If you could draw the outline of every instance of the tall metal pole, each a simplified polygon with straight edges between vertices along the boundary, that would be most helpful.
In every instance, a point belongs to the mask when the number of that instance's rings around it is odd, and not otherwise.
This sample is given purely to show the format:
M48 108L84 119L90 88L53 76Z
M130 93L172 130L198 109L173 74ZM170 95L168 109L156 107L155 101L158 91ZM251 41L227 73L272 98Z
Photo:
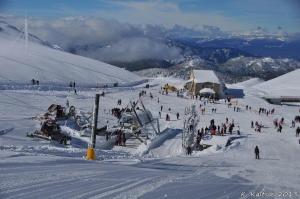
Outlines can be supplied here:
M25 25L24 29L25 43L25 49L27 53L28 49L28 27L27 14L25 18L25 22L24 27Z
M91 148L93 148L94 150L96 143L96 134L97 128L98 116L99 106L99 102L100 94L96 94L95 96L95 100L93 112L93 123L92 127L91 142Z

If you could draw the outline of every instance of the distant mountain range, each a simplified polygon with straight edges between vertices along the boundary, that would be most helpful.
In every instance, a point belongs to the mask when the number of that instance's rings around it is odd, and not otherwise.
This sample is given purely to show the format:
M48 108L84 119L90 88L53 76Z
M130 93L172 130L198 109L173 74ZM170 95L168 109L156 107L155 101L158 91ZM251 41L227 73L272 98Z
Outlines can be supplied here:
M300 50L300 39L280 38L255 38L251 39L240 37L241 38L235 37L237 38L220 39L216 39L209 41L193 40L198 44L203 47L224 48L231 48L238 49L253 55L254 56L262 57L283 58L290 58L300 60L300 54L298 53Z
M272 38L256 38L249 40L249 38L239 38L215 39L208 41L187 38L181 39L183 38L174 40L168 42L175 45L183 50L184 60L176 61L177 60L164 61L163 65L151 64L152 63L163 63L156 60L154 62L150 60L144 62L148 63L142 65L154 68L170 68L173 74L180 68L180 74L182 74L182 70L190 70L190 68L211 69L216 71L228 82L233 82L236 80L244 80L244 77L258 77L267 80L271 79L296 69L300 67L300 54L296 53L300 51L300 40L284 40ZM134 64L135 67L131 68L130 63L122 64L123 67L127 65L129 69L134 70L148 68L146 67L139 67L139 65Z
M300 67L299 59L300 61L300 40L294 37L284 36L277 37L265 36L247 36L241 35L239 36L233 36L225 38L217 38L213 39L203 38L165 38L164 41L168 46L174 46L181 49L183 58L171 60L150 59L127 62L117 61L119 62L110 61L111 64L133 71L151 68L167 68L178 65L182 65L194 59L201 59L202 61L200 65L195 65L198 67L213 69L224 73L228 73L232 75L247 76L253 76L265 79L273 78ZM84 50L89 51L95 48L101 48L101 46L86 46L82 47L78 46L70 52L75 53Z

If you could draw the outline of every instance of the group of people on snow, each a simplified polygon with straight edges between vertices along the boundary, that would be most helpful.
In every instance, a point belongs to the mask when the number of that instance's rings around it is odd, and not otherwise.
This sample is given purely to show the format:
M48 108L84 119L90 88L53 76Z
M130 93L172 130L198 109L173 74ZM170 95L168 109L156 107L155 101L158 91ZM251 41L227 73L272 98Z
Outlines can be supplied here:
M274 108L269 110L265 108L259 108L259 112L258 110L259 115L264 113L265 114L268 116L270 114L274 114L275 110Z
M118 129L116 132L117 138L115 144L115 145L120 146L126 146L126 135L122 130Z
M73 88L75 94L77 95L77 92L75 80L73 83L72 80L69 84L69 87L72 88Z
M31 81L32 85L39 85L39 80L32 79Z

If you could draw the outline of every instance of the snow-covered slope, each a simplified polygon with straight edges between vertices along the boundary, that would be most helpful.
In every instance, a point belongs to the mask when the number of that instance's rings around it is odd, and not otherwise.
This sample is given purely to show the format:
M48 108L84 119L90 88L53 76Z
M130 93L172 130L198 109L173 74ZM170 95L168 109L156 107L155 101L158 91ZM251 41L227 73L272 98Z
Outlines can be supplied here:
M88 90L74 95L68 91L10 90L0 90L0 116L0 198L127 198L140 198L144 199L161 198L180 199L184 198L195 199L254 198L251 194L259 194L256 198L279 198L282 192L289 194L286 198L299 199L300 170L299 157L299 138L295 137L295 128L290 128L291 122L300 111L295 106L273 105L247 91L246 85L244 98L231 100L242 110L238 112L221 100L216 103L207 103L203 101L187 98L177 97L176 92L165 95L161 95L161 87L167 83L176 86L186 81L167 77L160 77L149 81L150 87L147 91L147 95L141 97L147 109L152 112L154 117L159 117L158 111L163 105L162 116L159 121L162 134L160 138L145 147L148 153L142 155L129 152L134 150L141 152L142 147L135 149L118 146L118 150L105 150L101 147L107 142L105 136L97 136L96 147L97 161L88 161L83 158L86 152L88 137L73 136L70 146L62 146L56 143L26 137L26 132L31 132L39 128L38 121L32 120L33 116L42 114L51 103L65 104L66 99L79 110L87 113L92 109L94 100L94 90ZM231 122L235 121L235 127L232 135L214 136L206 134L200 143L212 146L203 151L194 151L191 156L186 156L185 151L182 147L182 136L181 132L184 123L185 107L193 104L197 105L196 111L201 116L197 129L204 128L214 119L216 125L226 124L226 118ZM144 87L138 86L123 89L113 88L100 100L99 115L99 124L117 122L117 118L112 118L110 110L115 107L117 99L122 99L122 106L116 106L121 108L137 97ZM277 132L273 125L273 120L284 117L282 133ZM262 125L261 133L256 132L250 125L251 121L256 121ZM275 108L275 114L258 114L259 107L263 107L269 110ZM254 160L254 146L259 146L261 159ZM265 197L261 194L277 194L278 197ZM203 115L200 110L200 104L207 110ZM237 138L227 147L228 139ZM165 121L166 113L170 115L171 121ZM211 108L216 108L218 113L211 113ZM252 110L246 110L245 105L251 106ZM180 118L176 120L176 113L180 113ZM241 135L236 134L239 127ZM150 91L154 98L150 98Z
M265 96L272 96L276 97L283 96L300 96L300 69L298 69L268 81L259 84L253 87L255 88L262 92Z
M256 85L265 82L262 79L258 78L251 78L251 79L241 82L236 83L236 84L230 85L228 86L239 88L249 88Z
M29 42L27 49L23 40L9 34L5 31L0 31L0 84L12 84L17 85L29 84L32 78L40 81L40 84L49 85L53 85L68 86L70 81L75 81L77 86L92 87L96 87L97 85L112 84L117 83L123 85L134 84L143 80L142 78L126 70L98 61L67 53L40 44L35 42Z

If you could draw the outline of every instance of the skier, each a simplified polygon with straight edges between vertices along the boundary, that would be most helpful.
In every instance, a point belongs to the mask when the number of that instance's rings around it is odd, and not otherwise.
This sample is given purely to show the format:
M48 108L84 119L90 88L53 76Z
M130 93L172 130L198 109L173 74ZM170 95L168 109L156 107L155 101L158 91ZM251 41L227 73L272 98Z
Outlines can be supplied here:
M187 155L191 155L192 153L192 149L189 145L187 148Z
M208 134L209 129L208 128L206 125L205 130L205 134Z
M223 134L225 134L227 133L227 127L224 123L223 126L223 131L224 129Z
M204 133L204 128L201 128L201 133L200 131L201 137L202 137Z
M260 159L259 154L259 150L258 146L256 146L254 151L255 153L255 159Z
M254 123L255 122L251 121L251 128L254 128Z
M169 114L166 114L166 121L170 121L170 117Z
M274 107L271 111L271 114L274 114L275 110Z
M121 146L121 138L122 140L121 134L122 134L121 130L118 130L116 131L117 137L115 145L120 146Z
M210 124L211 126L215 124L215 122L213 118L211 121L210 119Z
M278 128L278 119L276 119L273 121L275 128Z
M216 135L216 131L217 127L215 125L211 125L210 129L211 131L211 135Z
M237 126L237 134L240 135L240 126Z
M189 129L190 132L192 132L194 128L193 124L190 124Z
M122 142L123 146L126 146L126 136L124 132L122 135Z
M283 124L284 122L284 118L282 117L280 121L280 124Z
M293 119L292 122L291 128L295 128L295 121Z
M163 108L162 104L161 107L161 113L163 109Z
M279 132L281 133L282 131L282 126L283 125L279 124L278 131Z
M229 126L229 130L228 128L230 134L232 134L233 130L234 124L230 124Z
M300 131L300 127L298 126L296 130L296 137L299 137Z
M178 121L179 119L179 115L178 111L176 115L177 119Z
M153 98L153 96L151 92L150 95L151 101Z
M105 133L106 139L107 142L109 140L109 136L108 132Z
M67 98L66 105L68 109L69 107L69 100Z
M199 134L198 134L196 138L196 145L198 149L200 144L201 138Z

